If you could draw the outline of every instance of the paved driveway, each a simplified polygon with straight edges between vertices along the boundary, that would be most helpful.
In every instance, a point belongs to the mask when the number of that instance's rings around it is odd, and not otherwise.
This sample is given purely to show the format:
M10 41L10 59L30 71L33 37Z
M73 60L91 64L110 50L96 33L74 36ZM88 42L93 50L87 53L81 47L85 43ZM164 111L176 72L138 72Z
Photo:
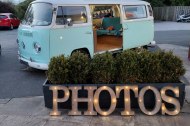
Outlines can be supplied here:
M42 95L42 85L46 78L45 76L45 72L31 69L33 70L23 70L26 68L25 66L20 64L17 57L17 50L18 52L16 40L17 36L17 30L9 31L5 30L1 30L0 33L0 43L2 46L2 54L0 57L0 99L5 98L24 97L33 96L37 96Z

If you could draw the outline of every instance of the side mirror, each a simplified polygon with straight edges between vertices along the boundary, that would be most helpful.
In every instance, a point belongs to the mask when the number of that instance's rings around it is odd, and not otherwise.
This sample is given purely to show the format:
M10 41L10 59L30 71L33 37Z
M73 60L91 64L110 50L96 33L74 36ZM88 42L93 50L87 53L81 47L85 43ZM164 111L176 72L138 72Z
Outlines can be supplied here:
M69 26L73 26L73 23L71 18L68 18L67 21L67 25Z

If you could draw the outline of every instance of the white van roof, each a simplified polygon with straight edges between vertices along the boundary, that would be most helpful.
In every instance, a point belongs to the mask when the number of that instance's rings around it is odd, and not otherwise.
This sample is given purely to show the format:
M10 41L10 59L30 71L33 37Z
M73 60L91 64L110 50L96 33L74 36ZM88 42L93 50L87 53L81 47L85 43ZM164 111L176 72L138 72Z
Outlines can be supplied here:
M85 4L83 5L94 4L147 4L149 3L144 1L138 0L37 0L32 3L39 2L45 2L57 5L61 4L65 4L69 5L80 4L78 5L83 4L81 5Z

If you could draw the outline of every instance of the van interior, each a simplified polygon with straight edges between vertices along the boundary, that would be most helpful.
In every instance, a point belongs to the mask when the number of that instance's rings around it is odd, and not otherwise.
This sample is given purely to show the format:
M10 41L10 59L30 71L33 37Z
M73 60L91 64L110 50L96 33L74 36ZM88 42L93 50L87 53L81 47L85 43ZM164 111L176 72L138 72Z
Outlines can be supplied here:
M114 51L122 49L123 42L122 27L120 16L121 16L120 10L120 6L118 5L90 5L91 12L93 19L92 17L93 22L93 26L94 42L95 53L97 53L107 51Z

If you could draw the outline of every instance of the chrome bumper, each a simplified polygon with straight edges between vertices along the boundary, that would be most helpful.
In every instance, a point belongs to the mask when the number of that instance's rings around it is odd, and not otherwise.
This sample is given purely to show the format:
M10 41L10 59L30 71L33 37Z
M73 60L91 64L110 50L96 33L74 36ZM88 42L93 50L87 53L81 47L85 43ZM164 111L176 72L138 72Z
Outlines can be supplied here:
M27 60L19 56L19 59L21 63L33 68L41 70L48 70L48 64L39 63L33 62L29 60Z

